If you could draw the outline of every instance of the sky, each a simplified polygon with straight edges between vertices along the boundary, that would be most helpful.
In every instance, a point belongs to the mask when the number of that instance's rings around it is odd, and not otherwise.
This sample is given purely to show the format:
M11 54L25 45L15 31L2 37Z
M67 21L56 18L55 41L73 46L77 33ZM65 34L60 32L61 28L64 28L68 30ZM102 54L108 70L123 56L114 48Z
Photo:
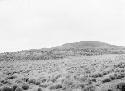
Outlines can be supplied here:
M48 47L52 47L64 44L64 43L68 43L82 41L100 41L105 42L116 45L125 46L125 0L0 0L0 52L4 52L17 51L31 49L37 49L45 47L48 48Z

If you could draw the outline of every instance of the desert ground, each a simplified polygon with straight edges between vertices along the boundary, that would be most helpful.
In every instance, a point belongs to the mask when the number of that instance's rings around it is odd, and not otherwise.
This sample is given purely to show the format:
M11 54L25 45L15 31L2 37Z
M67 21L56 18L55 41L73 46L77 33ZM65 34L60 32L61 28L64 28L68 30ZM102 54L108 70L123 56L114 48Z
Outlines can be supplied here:
M62 59L50 60L22 60L0 61L0 90L3 91L24 91L22 90L29 91L125 91L125 54L104 54L106 55L88 56L68 57Z

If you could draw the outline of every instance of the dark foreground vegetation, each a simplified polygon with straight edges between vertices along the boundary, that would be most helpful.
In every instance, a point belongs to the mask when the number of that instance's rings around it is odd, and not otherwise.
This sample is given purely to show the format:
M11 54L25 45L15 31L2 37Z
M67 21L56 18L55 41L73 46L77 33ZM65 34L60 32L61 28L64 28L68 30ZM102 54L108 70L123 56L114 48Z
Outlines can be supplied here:
M106 55L82 57L71 57L63 59L57 60L30 60L24 61L26 60L18 61L1 61L0 64L0 91L125 91L125 64L124 59L125 61L125 55L121 54L117 55L112 54L114 55L109 54L111 55Z
M52 48L35 50L29 50L17 52L11 52L1 53L0 56L0 91L125 91L125 48L104 43L95 41L94 42L90 41L85 42L81 42L64 44L64 45Z

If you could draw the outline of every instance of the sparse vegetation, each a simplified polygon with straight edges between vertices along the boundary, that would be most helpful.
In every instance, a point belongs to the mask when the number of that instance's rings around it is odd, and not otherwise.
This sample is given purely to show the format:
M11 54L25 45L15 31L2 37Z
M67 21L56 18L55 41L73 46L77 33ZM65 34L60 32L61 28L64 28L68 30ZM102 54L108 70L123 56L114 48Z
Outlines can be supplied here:
M13 89L12 88L8 86L3 86L5 87L2 87L1 91L13 91Z
M93 41L81 41L83 42L65 44L60 47L49 48L45 48L38 50L32 49L34 50L28 50L16 52L9 52L1 53L0 56L0 61L7 60L45 60L56 59L60 59L65 58L71 56L91 56L95 55L112 54L125 54L125 49L123 47L119 47L108 44L101 42L95 41L91 42Z
M97 90L95 89L99 89L103 86L101 85L109 84L120 81L121 80L125 80L125 61L124 63L125 58L125 54L121 54L125 52L125 51L118 48L118 49L114 47L112 49L112 46L104 48L103 47L99 48L95 46L94 48L83 48L80 44L80 48L79 45L77 48L73 46L73 47L70 46L67 48L64 47L68 45L65 45L62 47L53 48L49 49L33 50L27 51L23 51L16 53L17 52L11 53L6 53L0 54L0 60L7 60L5 61L0 61L0 87L5 88L0 90L3 91L17 91L30 90L34 89L37 91L51 90L55 91L100 91L102 90ZM116 89L123 91L124 87L124 83L119 83L121 84L117 84ZM103 91L114 91L114 88L107 88L107 89ZM12 87L11 89L7 87ZM54 59L58 59L59 60L54 60ZM107 55L102 55L105 54ZM9 61L12 60L14 61Z
M53 85L49 87L51 90L60 89L62 88L62 85L60 84L57 84Z
M117 84L117 89L119 89L121 91L125 91L125 82L120 82L122 83Z

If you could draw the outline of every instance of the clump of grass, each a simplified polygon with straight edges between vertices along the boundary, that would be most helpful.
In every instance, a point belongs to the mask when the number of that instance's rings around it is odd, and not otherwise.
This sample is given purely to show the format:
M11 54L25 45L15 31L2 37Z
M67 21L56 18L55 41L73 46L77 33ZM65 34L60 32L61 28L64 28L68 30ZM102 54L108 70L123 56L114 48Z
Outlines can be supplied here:
M125 77L124 74L118 74L116 78L119 79L121 79Z
M107 91L114 91L112 89L108 89Z
M3 84L5 84L9 83L9 81L4 79L5 80L1 80L2 85Z
M24 82L28 82L29 80L29 78L23 78L22 79Z
M18 77L16 76L9 76L6 78L10 79L14 79Z
M39 86L43 88L47 88L49 86L46 84L40 84Z
M3 86L5 87L2 87L1 91L13 91L13 88L7 86Z
M27 82L34 84L36 84L36 79L29 79L29 81Z
M94 78L103 77L103 74L98 73L91 76Z
M43 91L42 88L39 87L37 90L38 91Z
M42 78L42 83L44 83L48 80L45 78L43 80Z
M40 85L40 81L36 81L35 83L36 85Z
M116 78L116 76L112 75L111 75L108 77L112 80L115 80Z
M125 82L120 82L122 83L117 84L117 89L119 89L121 91L125 91Z
M84 84L79 84L79 87L83 89L85 86Z
M96 88L93 86L89 86L87 87L82 91L96 91Z
M28 90L29 89L29 85L27 84L23 84L22 86L23 90Z
M15 91L18 86L19 85L15 84L12 86L13 90L14 91Z
M56 84L51 86L48 88L52 90L57 89L61 89L62 87L62 85L60 84Z
M110 82L112 80L109 78L107 78L102 81L103 83Z
M14 90L17 91L23 91L23 89L19 87L18 87Z

